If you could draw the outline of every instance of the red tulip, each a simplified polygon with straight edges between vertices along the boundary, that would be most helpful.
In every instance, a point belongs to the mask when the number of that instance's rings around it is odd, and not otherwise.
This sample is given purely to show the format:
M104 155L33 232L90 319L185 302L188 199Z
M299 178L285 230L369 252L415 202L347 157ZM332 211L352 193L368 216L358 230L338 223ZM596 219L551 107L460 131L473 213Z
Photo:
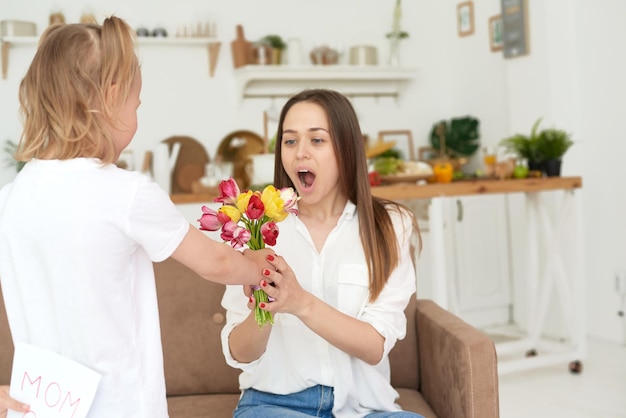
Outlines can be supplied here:
M266 244L271 246L275 245L279 232L278 226L275 222L271 221L271 222L266 223L261 226L261 233L263 240Z

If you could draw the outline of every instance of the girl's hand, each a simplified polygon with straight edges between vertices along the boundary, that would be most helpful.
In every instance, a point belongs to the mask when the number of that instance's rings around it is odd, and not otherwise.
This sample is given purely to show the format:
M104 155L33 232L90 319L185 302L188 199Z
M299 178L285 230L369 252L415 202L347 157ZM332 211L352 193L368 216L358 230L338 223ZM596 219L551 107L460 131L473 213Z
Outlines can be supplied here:
M7 416L8 410L12 410L20 412L29 412L29 406L14 399L9 396L9 386L0 386L0 418L4 418Z

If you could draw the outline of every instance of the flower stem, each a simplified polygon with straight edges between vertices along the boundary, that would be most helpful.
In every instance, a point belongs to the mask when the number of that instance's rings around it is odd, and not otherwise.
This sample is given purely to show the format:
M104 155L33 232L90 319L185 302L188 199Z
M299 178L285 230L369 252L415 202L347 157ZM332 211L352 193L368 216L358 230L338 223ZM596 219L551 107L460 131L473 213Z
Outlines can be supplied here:
M269 302L268 296L263 290L259 288L260 289L254 289L253 292L256 303L255 310L255 318L260 328L261 328L268 323L274 325L273 317L271 313L260 308L259 305L261 303L265 303Z

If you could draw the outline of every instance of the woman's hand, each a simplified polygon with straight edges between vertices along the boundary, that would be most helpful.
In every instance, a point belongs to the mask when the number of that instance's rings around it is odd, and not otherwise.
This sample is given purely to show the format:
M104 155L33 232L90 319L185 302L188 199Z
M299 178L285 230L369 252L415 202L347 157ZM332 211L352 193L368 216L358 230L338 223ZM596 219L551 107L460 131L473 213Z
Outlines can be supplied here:
M261 288L274 300L260 307L263 309L273 313L280 312L289 313L299 317L305 316L310 310L317 299L313 295L302 288L293 271L281 256L274 255L266 259L272 264L271 268L263 270L263 275L266 279L260 283Z
M6 418L8 410L12 410L20 412L29 412L29 406L14 399L9 396L9 386L0 386L0 418Z

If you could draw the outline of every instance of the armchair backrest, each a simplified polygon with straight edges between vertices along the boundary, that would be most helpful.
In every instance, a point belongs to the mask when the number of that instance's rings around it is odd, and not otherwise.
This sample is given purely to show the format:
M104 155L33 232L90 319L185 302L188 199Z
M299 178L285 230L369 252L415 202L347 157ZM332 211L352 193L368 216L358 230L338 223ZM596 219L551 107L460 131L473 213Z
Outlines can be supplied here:
M405 310L407 321L407 327L405 339L398 341L390 353L391 381L392 385L397 388L409 388L419 390L420 380L417 327L416 326L417 301L414 294Z

